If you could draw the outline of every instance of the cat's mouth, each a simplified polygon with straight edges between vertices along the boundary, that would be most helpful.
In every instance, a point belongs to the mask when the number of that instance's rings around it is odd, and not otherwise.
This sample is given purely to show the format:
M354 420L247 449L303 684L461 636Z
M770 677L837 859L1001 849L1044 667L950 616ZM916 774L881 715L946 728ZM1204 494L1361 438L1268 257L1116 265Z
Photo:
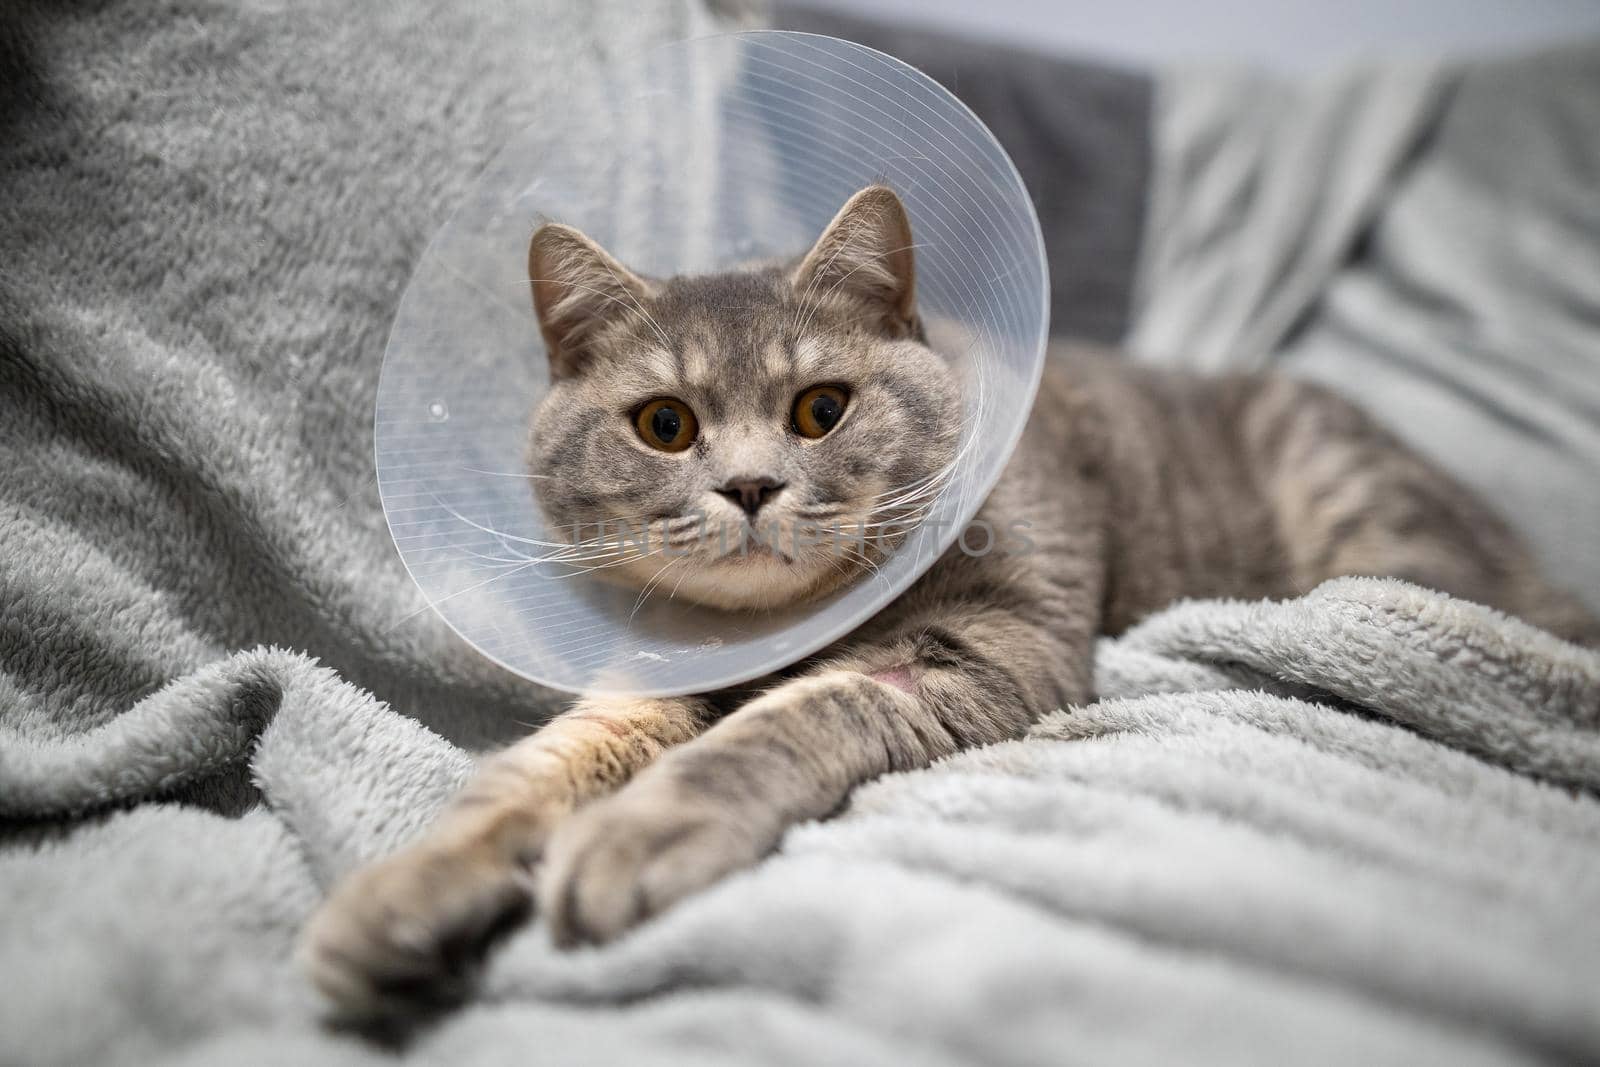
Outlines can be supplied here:
M764 539L756 530L747 530L739 545L717 557L716 562L737 564L748 561L756 561L779 562L791 566L795 561L794 557L773 543Z

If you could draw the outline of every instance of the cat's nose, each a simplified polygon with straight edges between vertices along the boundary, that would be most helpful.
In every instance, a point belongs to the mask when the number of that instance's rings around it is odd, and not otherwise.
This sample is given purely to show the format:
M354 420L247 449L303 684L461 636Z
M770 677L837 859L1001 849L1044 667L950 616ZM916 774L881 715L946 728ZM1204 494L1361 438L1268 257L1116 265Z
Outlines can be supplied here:
M754 518L760 509L783 489L785 484L770 478L741 478L731 480L716 491L742 508L749 517Z

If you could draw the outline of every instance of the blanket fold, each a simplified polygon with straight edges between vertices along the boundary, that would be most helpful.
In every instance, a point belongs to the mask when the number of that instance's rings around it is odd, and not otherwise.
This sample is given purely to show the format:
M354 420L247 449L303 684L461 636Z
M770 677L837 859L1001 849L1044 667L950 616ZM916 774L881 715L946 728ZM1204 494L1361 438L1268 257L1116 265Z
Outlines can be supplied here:
M1327 582L1303 598L1285 603L1194 603L1173 608L1132 630L1122 643L1166 657L1245 669L1269 683L1285 684L1351 704L1507 768L1578 788L1600 790L1600 656L1484 607L1436 595L1396 580L1352 578Z

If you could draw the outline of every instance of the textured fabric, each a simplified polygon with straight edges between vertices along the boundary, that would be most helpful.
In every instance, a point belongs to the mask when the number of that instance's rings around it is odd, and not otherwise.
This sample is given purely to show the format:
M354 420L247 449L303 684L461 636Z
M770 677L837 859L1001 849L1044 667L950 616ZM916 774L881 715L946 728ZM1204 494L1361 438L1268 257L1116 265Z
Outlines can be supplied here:
M1446 67L1426 64L1352 72L1302 88L1227 71L1183 72L1162 79L1157 94L1152 192L1131 344L1144 359L1208 369L1277 367L1345 393L1492 501L1525 533L1557 578L1600 608L1600 196L1600 44L1586 43L1524 57Z
M1050 716L1026 738L863 787L840 818L793 829L776 857L687 902L608 949L556 953L538 926L519 934L491 964L482 998L407 1046L417 1060L664 1063L1242 1062L1485 1063L1594 1060L1600 1046L1591 993L1600 981L1600 804L1600 658L1495 613L1392 581L1338 580L1290 604L1192 603L1174 607L1099 650L1100 703ZM247 733L259 805L227 818L180 804L147 803L57 831L40 826L0 854L0 972L12 978L0 1003L0 1061L36 1063L131 1062L367 1062L383 1051L318 1027L316 1002L288 958L296 930L330 879L418 831L468 770L468 755L299 656L264 651L172 685L124 714L117 765L134 774L205 731ZM78 804L106 768L46 751L3 765L7 799L41 814ZM1535 769L1590 793L1539 784L1506 768ZM243 704L262 712L247 728L236 713Z
M1119 343L1128 326L1135 261L1140 241L1150 161L1150 75L1093 62L972 41L917 25L872 20L784 0L775 5L774 20L780 27L847 38L897 57L940 81L975 112L1007 150L1033 198L1044 237L1052 283L1051 330L1055 336Z
M371 420L383 340L419 252L505 137L563 102L568 81L632 69L614 61L654 42L713 30L714 24L691 3L299 4L195 2L5 6L6 130L0 137L0 420L0 736L51 736L102 724L160 685L233 651L269 643L311 652L345 677L457 738L477 744L514 735L549 702L472 655L424 607L390 544L373 481Z
M1223 68L1176 71L1160 80L1157 94L1156 153L1143 254L1140 258L1130 348L1148 357L1210 371L1266 368L1275 348L1320 298L1330 279L1351 256L1357 241L1435 118L1450 82L1442 66L1420 65L1343 71L1305 84L1287 83L1266 73Z

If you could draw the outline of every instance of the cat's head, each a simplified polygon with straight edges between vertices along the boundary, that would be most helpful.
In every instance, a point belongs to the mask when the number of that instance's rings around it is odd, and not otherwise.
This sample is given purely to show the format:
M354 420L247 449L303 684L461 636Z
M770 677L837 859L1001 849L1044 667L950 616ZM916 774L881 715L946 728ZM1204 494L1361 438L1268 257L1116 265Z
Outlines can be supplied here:
M534 303L549 356L551 388L533 415L529 457L541 506L574 563L643 589L652 584L694 602L730 609L780 608L828 592L877 564L942 487L955 453L962 411L953 375L944 361L924 344L915 309L913 240L904 206L890 189L876 185L854 195L798 263L657 281L637 275L571 226L545 224L532 237L528 262Z

